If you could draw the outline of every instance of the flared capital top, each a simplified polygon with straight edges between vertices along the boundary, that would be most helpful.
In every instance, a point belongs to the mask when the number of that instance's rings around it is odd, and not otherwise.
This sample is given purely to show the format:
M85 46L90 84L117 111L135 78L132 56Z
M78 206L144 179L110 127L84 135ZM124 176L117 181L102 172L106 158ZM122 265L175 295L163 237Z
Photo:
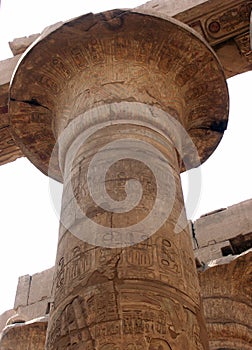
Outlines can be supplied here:
M205 41L192 29L176 20L147 13L128 10L114 10L103 13L95 14L90 13L46 29L42 34L24 54L15 71L11 82L9 110L12 134L18 145L35 166L47 175L49 163L51 164L50 174L58 180L62 178L56 157L50 162L52 151L59 136L74 118L92 108L117 102L139 102L162 110L178 120L190 136L198 151L201 162L205 161L218 145L226 128L228 116L228 92L223 70L215 54Z

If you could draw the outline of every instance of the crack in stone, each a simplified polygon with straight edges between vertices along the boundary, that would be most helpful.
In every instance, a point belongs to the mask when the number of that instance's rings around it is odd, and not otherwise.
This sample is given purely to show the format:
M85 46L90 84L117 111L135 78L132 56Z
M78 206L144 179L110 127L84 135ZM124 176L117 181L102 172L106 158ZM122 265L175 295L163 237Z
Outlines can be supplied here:
M10 98L10 101L17 102L25 103L31 105L29 106L41 107L46 109L51 112L51 110L46 106L40 103L37 99L33 98L30 100L18 100L14 98Z

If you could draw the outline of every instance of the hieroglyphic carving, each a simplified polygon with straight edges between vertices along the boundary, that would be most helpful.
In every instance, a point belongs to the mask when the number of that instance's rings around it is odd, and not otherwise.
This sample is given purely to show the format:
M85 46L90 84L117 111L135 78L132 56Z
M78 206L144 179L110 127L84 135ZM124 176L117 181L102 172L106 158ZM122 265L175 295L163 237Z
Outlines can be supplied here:
M102 288L104 290L96 291L94 294L90 295L86 301L87 305L88 319L89 323L95 323L106 322L114 320L118 318L117 306L117 302L115 292L111 285L103 285ZM103 297L106 293L106 298Z
M107 337L120 337L122 333L121 326L121 321L119 320L117 321L108 321L104 323L96 324L95 327L95 338L97 339Z
M63 79L70 79L72 74L71 70L68 66L63 58L59 57L54 57L53 59L52 57L51 65L53 69L54 70L61 75Z
M89 65L89 63L86 57L86 55L81 45L76 43L76 47L74 44L70 51L70 57L72 58L73 62L77 67L80 70L86 69Z
M136 35L135 38L138 44L137 47L135 54L136 61L140 63L145 63L149 64L158 62L157 61L157 57L160 45L160 41L157 36L156 33L149 31L148 36L143 37L145 36L141 35L141 33Z
M149 303L148 308L146 306L141 309L133 309L134 306L130 308L129 306L123 308L122 317L122 330L123 334L129 334L133 336L139 334L144 334L148 337L152 335L163 336L167 338L176 333L180 334L184 328L183 324L187 322L187 311L176 300L163 298L158 309ZM151 294L146 292L144 297L151 298Z
M14 141L11 136L10 132L10 128L8 126L6 127L0 128L0 165L2 165L11 161L13 161L17 158L21 157L23 154L21 150L16 146Z
M188 253L184 251L181 252L184 280L186 285L191 291L191 295L196 299L199 292L199 287L197 279L196 268L194 258L193 256L188 255Z
M48 91L54 95L56 95L62 90L61 88L56 80L47 75L43 72L41 76L38 78L39 84L41 84L42 87L48 90L50 90Z
M64 257L62 257L59 261L57 266L56 273L56 290L62 288L64 283L65 275L65 270Z
M96 38L92 38L92 39L86 42L84 46L86 51L87 57L89 58L93 65L105 63L105 56L103 50L101 41Z
M212 4L205 4L206 8L204 11L204 5L201 5L202 9L200 14L196 7L175 16L178 19L187 24L196 30L213 46L225 41L242 33L249 32L249 20L252 7L252 0L241 1L230 0L232 1L226 1L224 4L212 1Z
M133 265L143 267L148 267L153 266L153 248L149 240L145 240L144 242L137 244L133 245L130 249L127 249L126 256L127 262L129 265Z
M185 100L187 104L189 104L193 101L198 100L201 98L207 98L209 93L213 93L212 92L211 84L205 82L201 84L192 88L189 88L185 93ZM215 80L216 91L216 95L218 93L220 93L220 88L221 88L218 80Z
M81 248L77 246L72 249L67 261L64 256L60 258L57 267L56 272L55 283L55 298L54 303L56 307L62 297L63 299L71 289L82 280L85 279L86 275L91 267L91 263L92 251L86 251L85 248Z
M244 1L241 1L234 6L230 8L225 9L218 13L219 12L212 13L206 21L205 24L205 28L209 36L215 39L219 39L228 36L229 34L240 30L247 26L249 21L252 7L252 1L248 1L245 4Z
M55 344L58 343L56 349L64 348L74 350L76 346L76 344L84 346L83 349L88 350L93 350L93 341L86 323L86 313L84 300L80 297L75 297L70 303L66 305L64 309L57 314L55 318L51 321L52 323L49 331L47 337L47 349L55 349Z
M112 47L113 59L114 61L118 61L120 62L122 58L126 60L128 59L130 54L131 54L131 49L133 45L132 46L132 41L127 38L117 37L116 38L112 40Z
M168 271L175 274L179 276L181 274L180 261L178 260L179 256L178 249L175 245L175 243L168 239L164 238L159 238L157 242L157 250L158 248L157 256L160 269L161 273L163 270L163 272Z
M243 34L234 38L235 41L239 48L241 54L246 57L246 58L252 65L252 52L251 45L250 32Z
M118 270L118 278L128 278L133 279L137 278L142 279L155 279L155 247L151 239L144 239L145 237L143 234L143 240L141 243L135 244L129 247L124 250L122 256L122 260L119 265Z

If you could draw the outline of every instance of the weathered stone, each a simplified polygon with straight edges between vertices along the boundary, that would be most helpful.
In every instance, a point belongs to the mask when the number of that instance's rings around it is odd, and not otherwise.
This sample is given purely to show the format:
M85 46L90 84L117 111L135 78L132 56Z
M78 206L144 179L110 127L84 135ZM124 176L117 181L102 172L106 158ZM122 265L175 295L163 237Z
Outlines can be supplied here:
M4 329L9 318L13 316L14 314L15 316L16 311L12 309L10 310L9 310L0 315L0 335L3 329Z
M0 342L0 350L44 350L45 341L46 335L47 323L47 319L45 316L44 318L33 320L29 322L23 323L19 323L7 326L3 331L1 335Z
M252 69L252 52L250 47L249 32L249 14L252 8L252 4L250 0L244 0L239 2L227 0L220 2L219 0L207 1L200 0L180 1L157 1L155 0L141 6L138 8L144 10L151 10L160 15L168 15L173 16L182 22L187 24L197 31L211 44L222 64L227 78L247 71ZM16 146L7 128L2 133L0 139L4 140L0 145L0 165L10 162L23 155L22 151ZM38 34L28 37L15 39L11 44L14 54L25 49L37 38ZM215 33L209 32L208 24L214 26L215 21L212 25L209 21L211 16L218 19L220 18L223 26ZM49 32L60 26L61 22L45 29L44 34ZM3 116L0 115L0 120L5 122L8 118L6 114ZM7 103L0 108L7 110Z
M90 14L77 18L43 34L18 67L10 91L10 110L12 131L24 153L39 169L60 180L64 179L60 232L54 283L54 307L51 312L46 345L47 350L68 349L70 344L78 349L151 349L155 348L199 350L208 349L207 340L199 295L199 289L189 229L186 219L179 172L197 166L210 156L221 139L227 124L228 94L222 69L212 50L189 28L165 16L154 16L136 11L115 10L97 15ZM134 180L142 184L142 194L132 209L122 210L125 200L125 186ZM106 196L97 197L103 171L105 171ZM104 156L91 166L102 148ZM119 205L118 211L106 206L113 197L112 208ZM88 178L94 181L93 193L89 187ZM80 139L79 147L72 154L72 149ZM90 132L87 141L83 142L85 132ZM110 164L114 155L120 158ZM118 145L107 149L109 144ZM24 84L30 88L21 89Z
M154 10L162 14L165 14L172 17L178 14L195 7L203 3L205 3L209 1L207 0L189 0L185 1L169 0L170 1L164 0L151 0L153 1L149 1L142 5L136 8L144 11L145 10Z
M223 254L221 249L229 245L229 241L227 239L226 241L222 241L217 243L213 242L213 244L209 244L208 246L200 248L200 247L195 248L194 251L195 257L199 259L200 262L207 263L210 261L223 257Z
M238 236L245 236L252 233L252 200L248 200L235 205L234 205L222 210L207 214L197 220L194 224L194 230L198 244L199 249L195 251L198 258L206 262L223 256L221 249L230 245L230 240ZM245 247L245 251L250 247Z
M47 296L50 295L50 284L52 283L54 270L55 269L51 268L49 269L36 274L32 275L31 280L31 284L29 293L28 304L32 304L38 302L36 301L41 301L47 299Z
M39 34L34 34L27 37L17 38L10 42L9 43L10 48L14 56L22 54L39 36Z
M32 276L28 275L20 277L19 280L16 295L15 303L14 307L18 315L26 321L29 320L44 316L49 313L52 301L51 292L53 276L54 272L54 268L49 269L33 275Z
M31 277L30 275L25 275L20 277L19 277L17 289L14 306L14 309L16 309L21 306L27 306L28 304L29 293L30 289Z
M12 75L17 63L20 56L17 56L0 62L0 165L8 163L15 160L23 155L20 149L15 143L11 135L9 126L8 103L8 96L9 84Z
M236 257L231 263L219 265L208 269L204 272L199 274L200 279L201 291L203 298L204 313L206 318L208 332L210 345L210 350L224 349L250 350L252 346L252 335L251 331L252 325L252 304L251 300L252 282L252 250L246 254Z
M166 14L172 16L191 27L200 33L205 40L211 45L217 54L224 68L225 74L227 78L234 76L234 75L248 71L252 69L252 52L249 39L249 29L250 15L252 8L252 4L251 0L236 1L236 0L223 0L199 1L195 0L189 1L178 1L152 0L138 8L149 9L160 14Z

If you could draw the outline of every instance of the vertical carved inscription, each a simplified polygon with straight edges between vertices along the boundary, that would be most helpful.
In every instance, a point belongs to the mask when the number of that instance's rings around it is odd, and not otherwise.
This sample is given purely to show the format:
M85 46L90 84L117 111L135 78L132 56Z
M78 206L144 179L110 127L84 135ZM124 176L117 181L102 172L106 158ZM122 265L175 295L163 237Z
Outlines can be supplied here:
M158 253L158 260L160 269L164 271L169 271L175 274L180 274L181 272L180 267L178 262L179 252L177 248L173 242L167 239L161 238L160 237L157 241Z
M133 265L141 267L148 267L153 266L153 248L148 239L146 241L135 245L127 249L126 257L128 265Z
M84 51L83 51L82 47L78 46L76 46L71 49L71 56L74 62L80 71L88 67L89 65L89 64Z

